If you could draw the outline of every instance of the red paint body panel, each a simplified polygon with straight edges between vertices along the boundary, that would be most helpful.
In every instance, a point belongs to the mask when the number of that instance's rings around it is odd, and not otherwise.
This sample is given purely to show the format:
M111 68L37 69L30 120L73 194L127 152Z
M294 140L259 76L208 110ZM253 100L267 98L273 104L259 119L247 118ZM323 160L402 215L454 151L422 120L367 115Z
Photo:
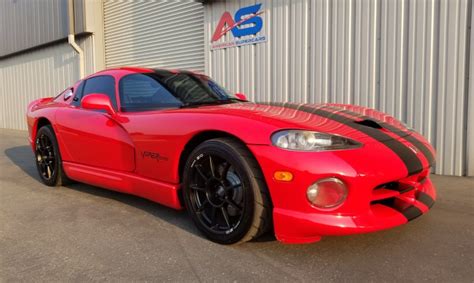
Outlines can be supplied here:
M192 138L201 133L210 131L224 133L235 137L246 144L257 160L263 172L272 199L275 232L278 239L284 242L297 243L317 241L323 236L370 232L389 228L406 223L407 219L400 211L379 202L389 199L414 206L424 213L430 208L416 199L420 191L436 200L436 192L429 178L429 161L423 154L417 154L423 168L421 172L410 176L404 163L397 154L383 143L347 124L338 122L333 119L290 108L251 103L242 103L140 112L118 112L113 115L75 106L62 94L54 98L35 100L28 107L27 119L32 149L38 125L47 121L52 125L58 140L66 174L72 179L98 186L140 196L173 208L180 209L181 205L178 198L180 182L179 166L181 154ZM364 145L357 149L314 152L301 152L284 150L271 145L270 136L280 129L304 129L345 136ZM320 178L337 177L345 183L349 191L346 201L340 206L332 210L322 210L312 206L306 198L306 189ZM413 145L403 137L410 135L420 141L434 154L434 149L421 135L409 131L396 119L378 111L358 106L327 104L328 107L350 110L386 123L403 131L402 137L382 128L388 140L396 140L409 149ZM149 69L133 68L124 68L100 72L94 75L110 75L115 78L118 109L120 104L118 83L123 76L134 73L153 72ZM391 182L413 186L413 190L403 193L387 189L374 190L379 186ZM290 182L277 181L272 178L275 171L290 171L295 178ZM159 158L146 158L148 153L158 153ZM346 113L338 113L344 117L357 119ZM80 82L72 86L75 92ZM322 105L307 105L316 108Z
M61 136L62 144L61 152L67 152L67 157L62 157L66 161L70 161L86 165L115 170L131 172L135 169L135 151L133 143L129 135L122 125L103 113L90 110L80 109L69 106L58 108L55 114L57 135Z
M178 196L178 192L179 186L156 181L145 178L135 174L120 172L82 165L68 162L64 162L63 166L69 177L75 180L121 192L135 195L154 201L172 208L178 209L182 209Z

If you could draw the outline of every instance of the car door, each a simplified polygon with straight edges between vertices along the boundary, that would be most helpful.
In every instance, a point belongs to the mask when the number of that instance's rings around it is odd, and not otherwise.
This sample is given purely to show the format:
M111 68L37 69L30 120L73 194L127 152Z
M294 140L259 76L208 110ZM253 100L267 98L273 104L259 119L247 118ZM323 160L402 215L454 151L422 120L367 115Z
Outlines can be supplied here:
M170 109L174 109L183 104L176 98L162 85L157 80L153 78L153 74L142 74L136 73L123 76L119 83L119 93L121 109L121 116L128 121L124 126L129 132L133 133L132 138L135 146L136 162L135 172L142 176L167 181L171 181L167 177L173 163L178 161L172 159L176 148L174 142L177 138L173 136L174 126L168 122L174 119L163 110Z
M56 113L56 123L59 134L60 142L67 154L63 154L70 160L63 160L91 166L119 171L133 171L135 167L135 163L134 146L129 135L120 122L115 119L108 114L101 111L95 110L83 109L80 103L83 98L92 93L102 93L107 95L111 100L113 106L117 111L116 88L114 76L104 75L100 75L85 80L77 89L73 100L69 106L59 109Z

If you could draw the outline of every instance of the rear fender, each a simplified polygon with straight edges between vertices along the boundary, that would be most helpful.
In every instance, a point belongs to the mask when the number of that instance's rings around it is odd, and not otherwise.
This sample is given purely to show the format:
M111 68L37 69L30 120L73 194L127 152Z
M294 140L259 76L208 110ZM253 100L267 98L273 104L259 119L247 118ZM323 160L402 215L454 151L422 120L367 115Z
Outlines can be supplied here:
M28 104L28 112L34 111L40 104L44 104L50 102L54 100L54 97L48 97L46 98L41 98L34 100Z
M52 97L48 97L46 98L41 98L34 100L28 104L27 111L27 123L29 134L29 141L31 145L33 150L35 150L34 142L33 142L36 138L36 136L38 129L43 123L52 124L51 119L47 118L47 113L43 113L42 106L49 103L55 99Z

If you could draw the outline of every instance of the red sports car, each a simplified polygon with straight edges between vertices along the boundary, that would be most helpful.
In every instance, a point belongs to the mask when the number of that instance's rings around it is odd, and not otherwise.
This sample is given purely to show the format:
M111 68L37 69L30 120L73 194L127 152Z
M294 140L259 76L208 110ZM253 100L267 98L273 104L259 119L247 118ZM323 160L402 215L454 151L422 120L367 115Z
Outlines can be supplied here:
M120 68L99 72L80 81L54 98L38 99L29 104L27 118L31 145L35 154L39 174L45 185L58 186L73 180L139 196L176 209L186 208L198 229L212 241L228 244L254 239L273 228L278 240L290 243L315 242L323 236L371 232L401 225L427 212L436 200L436 193L428 173L435 160L433 148L423 137L392 117L372 109L356 106L336 104L251 103L241 94L232 95L207 76L185 71L136 68Z

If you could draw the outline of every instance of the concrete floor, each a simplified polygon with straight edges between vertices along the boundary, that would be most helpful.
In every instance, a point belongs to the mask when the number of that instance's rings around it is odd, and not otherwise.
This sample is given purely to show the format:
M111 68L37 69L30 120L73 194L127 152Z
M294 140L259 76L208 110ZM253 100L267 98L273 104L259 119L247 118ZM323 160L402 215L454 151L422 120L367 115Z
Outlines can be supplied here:
M81 184L58 188L46 187L40 183L24 131L0 130L0 281L83 281L87 280L158 281L402 281L433 280L447 282L474 282L474 178L431 176L438 188L439 198L431 212L401 227L371 234L340 237L327 237L318 243L306 245L283 245L270 236L259 242L252 242L237 246L221 246L204 239L195 228L185 212L178 212L139 198Z

